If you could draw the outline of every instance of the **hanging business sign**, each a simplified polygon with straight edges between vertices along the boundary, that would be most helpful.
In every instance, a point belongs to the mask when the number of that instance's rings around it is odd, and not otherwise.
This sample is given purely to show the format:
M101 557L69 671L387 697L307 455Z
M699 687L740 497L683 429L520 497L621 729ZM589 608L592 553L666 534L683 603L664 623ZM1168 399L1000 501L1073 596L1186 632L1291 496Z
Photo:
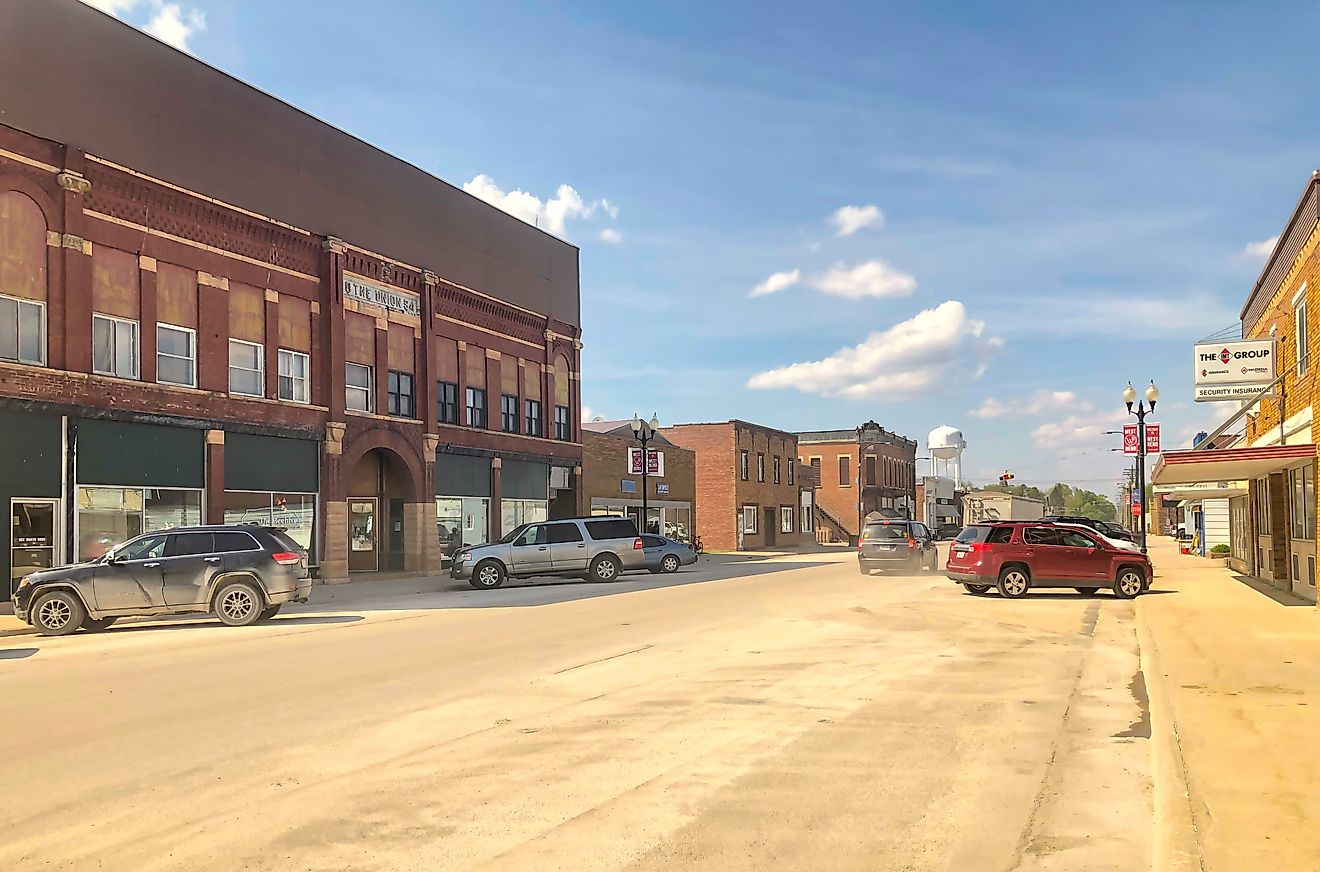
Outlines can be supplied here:
M414 317L420 317L420 298L415 295L385 287L350 275L344 274L342 282L344 298L351 299L372 306Z
M664 451L656 449L646 449L647 461L644 474L659 476L664 476ZM643 464L642 460L643 448L628 448L628 473L634 475L643 475Z
M1271 339L1259 340L1242 340L1218 343L1201 343L1194 346L1194 377L1195 401L1200 402L1230 401L1250 398L1276 379L1276 342Z

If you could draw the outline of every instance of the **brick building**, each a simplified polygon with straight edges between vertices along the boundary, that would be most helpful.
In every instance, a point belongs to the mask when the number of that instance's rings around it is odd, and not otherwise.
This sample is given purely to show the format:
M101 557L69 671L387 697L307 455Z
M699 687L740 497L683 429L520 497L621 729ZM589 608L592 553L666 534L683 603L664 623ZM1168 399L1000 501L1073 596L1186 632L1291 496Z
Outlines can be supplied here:
M818 511L831 528L838 528L853 542L858 537L864 517L872 514L913 518L916 506L916 442L886 430L874 421L869 421L854 429L804 432L797 434L799 463L817 468L819 482L816 495Z
M641 449L629 421L595 421L583 423L582 500L586 511L594 515L626 515L636 522L639 530L660 534L682 541L690 541L697 528L696 481L696 456L694 451L677 446L661 433L648 442L648 451L656 452L661 472L644 477L632 471L628 449ZM644 486L647 490L646 508L649 517L645 526L642 521L642 494Z
M0 553L12 576L36 566L90 557L144 530L201 522L252 521L286 525L328 578L372 570L434 571L454 541L482 541L526 517L578 514L580 328L577 249L75 0L14 0L0 8L0 384L0 498L12 511ZM77 45L76 52L51 52L53 45Z
M796 471L797 439L793 434L739 420L717 423L679 424L662 430L671 442L696 452L696 502L701 514L700 534L706 549L725 551L791 547L814 541L813 491L808 481L800 481Z

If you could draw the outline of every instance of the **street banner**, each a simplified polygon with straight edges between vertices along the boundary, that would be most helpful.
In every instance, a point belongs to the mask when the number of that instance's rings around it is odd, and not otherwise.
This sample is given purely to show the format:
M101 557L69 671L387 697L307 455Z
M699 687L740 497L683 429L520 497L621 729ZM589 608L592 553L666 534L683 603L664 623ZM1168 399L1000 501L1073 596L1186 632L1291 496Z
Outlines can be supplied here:
M1161 453L1160 436L1160 424L1145 424L1145 454L1157 454Z
M656 449L646 449L647 462L645 471L647 475L664 476L664 454L662 450ZM628 474L639 475L643 474L642 461L643 449L629 447L628 452Z
M1140 490L1135 489L1131 491L1131 512L1132 516L1136 517L1142 514L1143 507L1142 502L1143 498Z
M1126 455L1136 455L1140 453L1140 442L1137 424L1125 424L1123 427L1123 453Z

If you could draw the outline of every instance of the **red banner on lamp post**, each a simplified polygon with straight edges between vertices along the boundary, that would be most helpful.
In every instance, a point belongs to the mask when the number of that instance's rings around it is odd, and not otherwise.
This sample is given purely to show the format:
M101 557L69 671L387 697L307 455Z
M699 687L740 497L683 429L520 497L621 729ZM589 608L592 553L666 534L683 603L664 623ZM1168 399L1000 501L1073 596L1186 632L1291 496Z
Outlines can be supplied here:
M1136 455L1140 453L1140 441L1137 424L1125 424L1123 427L1123 453L1126 455Z
M1161 437L1159 424L1145 424L1145 454L1157 454L1161 453Z

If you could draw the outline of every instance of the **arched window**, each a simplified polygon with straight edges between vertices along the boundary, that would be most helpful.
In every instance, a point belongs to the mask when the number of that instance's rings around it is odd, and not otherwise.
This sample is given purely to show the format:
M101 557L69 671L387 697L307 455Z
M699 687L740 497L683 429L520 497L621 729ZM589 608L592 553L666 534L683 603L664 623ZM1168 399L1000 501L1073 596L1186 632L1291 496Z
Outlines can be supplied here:
M40 208L30 197L15 191L0 192L0 360L38 365L45 365L47 280L46 221Z
M571 441L572 431L570 420L570 399L571 395L570 380L570 371L567 359L561 355L557 355L554 364L555 388L555 438L562 441Z

